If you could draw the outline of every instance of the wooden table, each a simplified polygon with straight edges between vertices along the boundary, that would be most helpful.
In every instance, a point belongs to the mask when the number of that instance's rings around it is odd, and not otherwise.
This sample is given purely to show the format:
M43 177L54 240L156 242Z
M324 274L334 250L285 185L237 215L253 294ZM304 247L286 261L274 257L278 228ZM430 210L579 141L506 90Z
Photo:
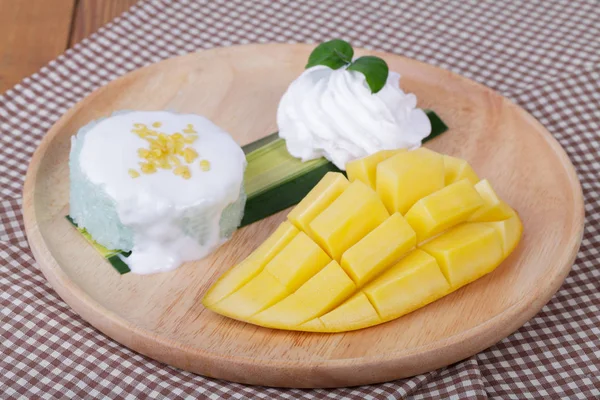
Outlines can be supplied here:
M24 78L34 73L50 61L91 34L135 4L139 0L0 0L0 94L12 87Z

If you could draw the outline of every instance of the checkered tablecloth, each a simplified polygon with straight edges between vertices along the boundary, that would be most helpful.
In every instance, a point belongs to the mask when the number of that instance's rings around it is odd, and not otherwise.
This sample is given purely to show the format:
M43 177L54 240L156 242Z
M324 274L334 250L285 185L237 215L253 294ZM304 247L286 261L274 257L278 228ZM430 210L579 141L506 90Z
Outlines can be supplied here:
M600 6L596 1L332 1L144 1L0 97L0 399L27 398L158 398L367 399L410 398L585 399L600 398ZM116 343L79 318L53 291L38 269L26 242L21 215L21 190L29 159L43 135L64 112L94 89L127 72L162 59L212 47L257 42L318 42L335 37L346 39L356 46L397 53L451 70L489 86L521 105L539 119L563 146L577 169L586 200L586 228L581 250L571 272L555 297L531 320L512 335L487 350L457 364L422 375L385 384L330 390L303 390L260 388L208 379L155 362Z

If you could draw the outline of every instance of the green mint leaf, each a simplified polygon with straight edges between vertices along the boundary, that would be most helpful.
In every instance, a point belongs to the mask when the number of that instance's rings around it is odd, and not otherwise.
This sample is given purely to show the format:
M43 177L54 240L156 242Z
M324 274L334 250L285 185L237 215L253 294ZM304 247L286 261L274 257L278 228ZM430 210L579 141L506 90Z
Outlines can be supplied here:
M338 69L350 63L351 63L354 52L352 46L346 41L338 39L335 39L330 41L324 42L318 45L311 53L305 68L309 68L318 65L322 65L327 66L333 69Z
M360 72L364 74L367 82L373 94L376 93L382 89L387 81L389 70L387 63L381 58L373 56L364 56L355 60L347 69Z

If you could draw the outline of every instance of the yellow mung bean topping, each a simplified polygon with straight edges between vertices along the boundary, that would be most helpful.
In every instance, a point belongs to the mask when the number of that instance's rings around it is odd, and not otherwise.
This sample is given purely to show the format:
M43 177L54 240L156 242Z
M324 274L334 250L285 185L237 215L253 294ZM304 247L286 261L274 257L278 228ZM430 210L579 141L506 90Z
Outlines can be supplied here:
M140 171L144 174L151 174L156 172L158 168L172 171L177 176L187 179L191 178L191 171L189 166L184 164L192 164L199 156L198 152L192 147L187 145L194 143L198 138L197 132L192 124L187 124L182 133L178 132L171 134L157 131L162 125L161 121L153 122L150 127L142 123L134 123L131 132L137 135L148 142L147 148L139 148L137 152L140 162ZM200 167L202 171L208 171L211 167L207 159L200 162ZM139 177L140 173L134 169L129 169L128 173L133 178Z

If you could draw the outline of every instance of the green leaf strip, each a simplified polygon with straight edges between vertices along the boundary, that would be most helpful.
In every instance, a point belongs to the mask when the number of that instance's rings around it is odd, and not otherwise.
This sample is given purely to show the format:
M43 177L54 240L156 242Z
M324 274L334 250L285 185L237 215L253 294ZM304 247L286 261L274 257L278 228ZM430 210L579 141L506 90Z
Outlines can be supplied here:
M77 230L96 250L100 255L104 258L122 275L126 273L130 272L130 270L126 263L120 257L129 257L131 253L130 251L127 252L119 250L114 250L108 249L94 241L90 234L83 228L78 227L72 218L68 215L65 217Z

